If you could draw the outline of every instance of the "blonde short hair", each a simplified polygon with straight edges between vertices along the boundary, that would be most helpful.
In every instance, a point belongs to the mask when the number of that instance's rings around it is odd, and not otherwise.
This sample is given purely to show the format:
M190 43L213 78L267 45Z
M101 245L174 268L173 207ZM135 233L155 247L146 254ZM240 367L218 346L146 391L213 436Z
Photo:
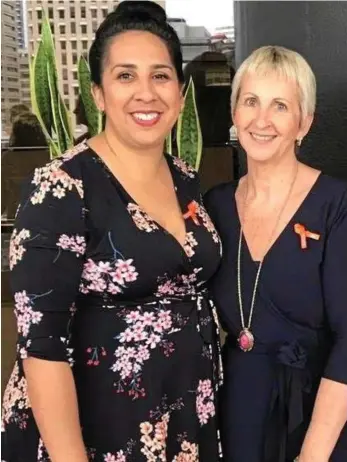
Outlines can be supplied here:
M231 101L232 113L234 115L240 92L243 77L247 74L254 74L264 76L274 72L280 76L292 81L296 82L299 92L299 101L301 112L301 117L314 114L316 103L316 80L313 71L307 62L299 53L280 46L265 46L255 50L251 54L241 65L238 69L233 80Z

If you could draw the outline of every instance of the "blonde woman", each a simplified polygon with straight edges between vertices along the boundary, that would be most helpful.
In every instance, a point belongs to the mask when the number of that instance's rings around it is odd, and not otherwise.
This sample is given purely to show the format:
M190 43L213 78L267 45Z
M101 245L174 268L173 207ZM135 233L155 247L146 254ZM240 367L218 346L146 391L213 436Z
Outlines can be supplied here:
M347 185L299 162L296 154L297 148L308 133L314 117L316 98L316 84L314 74L305 59L296 52L281 47L267 46L254 51L240 67L233 81L232 114L239 140L247 155L248 173L236 184L229 183L215 188L206 195L205 203L222 239L225 256L213 284L213 291L223 326L228 335L223 351L225 378L221 404L222 440L226 462L287 462L296 459L302 462L347 462L347 450Z

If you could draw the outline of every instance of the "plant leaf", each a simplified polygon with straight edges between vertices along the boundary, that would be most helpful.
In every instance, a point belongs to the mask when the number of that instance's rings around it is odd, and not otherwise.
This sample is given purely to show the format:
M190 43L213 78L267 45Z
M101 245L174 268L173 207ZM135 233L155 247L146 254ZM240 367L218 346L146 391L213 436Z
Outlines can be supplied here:
M165 150L168 154L172 155L172 131L170 131L170 132L167 136L165 142Z
M78 71L79 89L81 97L85 112L86 117L88 124L88 130L91 136L95 136L102 131L102 113L98 109L94 101L91 91L92 85L90 71L88 63L85 58L81 55L78 66Z
M177 141L178 155L195 169L198 170L200 166L202 153L202 147L203 143L201 130L198 113L195 100L195 85L191 77L185 94L185 100L184 107L178 119L177 126Z

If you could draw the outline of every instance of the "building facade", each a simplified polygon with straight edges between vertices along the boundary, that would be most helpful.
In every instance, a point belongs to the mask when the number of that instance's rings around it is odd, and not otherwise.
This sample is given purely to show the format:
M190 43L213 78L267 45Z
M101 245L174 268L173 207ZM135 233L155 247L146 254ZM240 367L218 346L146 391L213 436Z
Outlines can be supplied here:
M2 0L1 5L1 52L2 56L1 65L1 87L2 119L2 136L8 136L10 132L10 110L12 106L20 103L20 90L19 67L18 44L17 37L18 33L17 29L16 2L10 1Z

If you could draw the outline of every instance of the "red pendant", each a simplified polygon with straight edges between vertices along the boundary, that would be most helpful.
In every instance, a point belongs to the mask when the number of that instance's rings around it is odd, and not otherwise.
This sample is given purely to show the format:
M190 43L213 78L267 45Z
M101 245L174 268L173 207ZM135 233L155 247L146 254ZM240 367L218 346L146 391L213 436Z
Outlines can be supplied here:
M239 348L245 352L251 351L254 345L254 337L250 330L246 328L240 332L238 339Z

